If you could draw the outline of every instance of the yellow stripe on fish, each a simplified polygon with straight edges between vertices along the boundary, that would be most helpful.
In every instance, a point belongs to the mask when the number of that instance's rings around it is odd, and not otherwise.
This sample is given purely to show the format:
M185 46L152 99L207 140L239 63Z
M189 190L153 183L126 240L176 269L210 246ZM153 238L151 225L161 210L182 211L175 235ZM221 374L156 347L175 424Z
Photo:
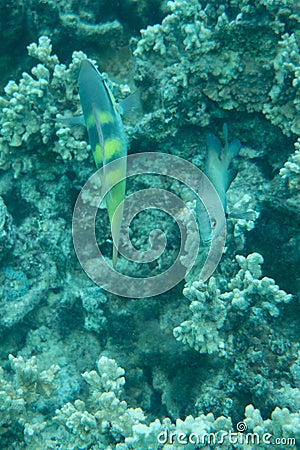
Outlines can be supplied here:
M102 111L103 112L99 112L99 117L100 121L102 124L106 124L114 122L114 119L111 113L110 112Z
M110 111L97 111L98 118L100 123L103 124L107 124L112 123L114 122L114 118ZM90 114L87 119L86 124L87 127L93 127L96 125L95 116L94 114Z
M119 138L115 138L113 139L109 139L105 140L104 145L104 150L106 158L106 161L110 161L113 157L115 155L119 153L122 149L122 143Z

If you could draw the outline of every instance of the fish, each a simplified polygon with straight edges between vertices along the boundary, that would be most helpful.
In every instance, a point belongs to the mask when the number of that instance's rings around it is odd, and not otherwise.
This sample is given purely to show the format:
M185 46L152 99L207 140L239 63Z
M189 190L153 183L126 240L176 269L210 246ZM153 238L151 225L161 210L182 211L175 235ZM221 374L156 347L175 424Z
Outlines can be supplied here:
M69 126L84 125L87 129L89 144L90 144L97 170L102 167L101 184L105 191L105 200L111 227L111 231L113 239L113 250L112 259L113 267L116 269L118 253L118 245L120 238L121 225L123 214L123 202L125 197L127 164L126 160L127 152L127 144L126 135L121 116L121 112L127 108L126 104L129 103L132 109L132 100L127 101L123 101L121 105L116 103L113 95L103 77L90 60L84 58L81 62L78 79L79 96L83 114L80 116L54 119L57 122ZM108 163L115 161L112 167Z
M224 148L218 137L211 133L206 134L206 152L204 168L204 173L208 178L214 187L218 195L220 202L216 202L213 198L213 193L209 190L201 194L205 200L209 210L209 215L206 208L202 202L197 201L196 208L196 214L199 226L201 239L204 246L210 245L222 232L225 226L226 200L226 193L237 174L237 170L232 167L232 161L238 155L242 145L239 139L235 139L229 143L228 140L228 129L227 124L224 124L223 131L225 142Z
M125 131L118 106L111 92L101 74L89 60L85 59L81 63L78 81L79 95L85 124L87 129L89 142L91 146L94 159L97 169L103 168L102 183L109 190L105 196L105 200L111 227L111 231L113 238L113 253L112 260L114 268L117 266L118 247L123 211L123 202L125 197L126 183L126 163L127 149L127 144ZM116 160L120 160L111 170L106 167L108 163Z

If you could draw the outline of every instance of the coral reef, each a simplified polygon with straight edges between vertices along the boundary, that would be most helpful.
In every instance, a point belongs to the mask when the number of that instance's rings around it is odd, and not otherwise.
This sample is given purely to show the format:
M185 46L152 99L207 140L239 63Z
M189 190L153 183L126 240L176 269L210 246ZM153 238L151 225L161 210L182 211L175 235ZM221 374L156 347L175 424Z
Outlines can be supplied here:
M5 256L7 251L11 250L15 240L15 233L13 225L13 221L12 217L9 213L5 204L1 196L0 198L0 253L2 258Z
M283 168L281 168L280 173L281 177L285 180L287 180L290 191L293 196L288 198L287 199L288 204L295 210L299 209L298 208L300 197L300 140L299 138L295 145L295 152L291 155L286 163L285 163Z
M120 399L125 381L125 370L117 366L114 360L101 356L97 362L97 371L94 370L81 374L89 386L89 393L85 401L78 399L73 403L67 403L59 409L51 420L42 421L43 415L35 413L35 421L31 422L34 407L39 401L46 405L55 386L55 379L60 368L55 365L44 371L39 370L34 357L25 362L22 357L16 358L10 355L10 363L15 373L14 380L8 380L2 368L0 373L2 389L0 393L1 410L5 410L5 414L1 418L1 433L5 443L9 433L5 425L13 420L18 434L10 435L10 443L18 449L18 439L24 434L25 445L33 450L41 448L50 449L55 448L88 448L126 450L133 448L137 450L179 448L185 447L192 450L196 445L203 449L208 445L221 445L228 450L236 448L235 444L239 441L239 448L246 448L250 442L266 450L275 437L278 448L292 449L300 435L299 424L299 413L292 413L286 408L275 408L270 419L263 420L259 411L250 404L245 407L245 419L237 424L238 429L234 430L231 418L222 416L215 418L212 413L195 417L190 415L183 419L177 419L174 424L169 417L151 422L146 418L141 408L130 408L125 401Z
M49 38L43 36L39 40L38 46L34 43L28 46L29 55L39 59L43 64L33 67L31 71L32 75L24 72L18 85L11 80L6 86L5 91L6 97L1 98L2 113L1 118L1 165L3 169L8 168L9 164L13 162L17 176L20 171L28 171L31 166L32 159L28 159L28 154L39 146L41 154L50 150L45 146L50 142L53 135L53 120L59 110L59 104L63 98L63 106L74 99L74 88L76 84L80 62L87 56L81 52L74 52L72 62L68 68L64 65L59 63L56 55L51 55L52 48ZM57 133L59 138L52 149L61 155L63 159L71 159L73 154L81 161L89 156L87 143L83 140L79 141L73 138L68 129L58 128ZM11 155L10 148L21 147L24 142L27 151L24 158L21 150L18 160ZM82 130L80 135L83 137Z
M182 291L191 302L190 309L192 313L192 319L186 321L174 329L175 338L202 353L208 353L219 352L221 356L226 354L227 346L223 335L221 338L222 328L226 327L226 336L230 343L229 346L234 345L231 341L232 337L229 329L234 326L233 330L237 331L236 323L232 323L232 316L239 317L240 322L245 327L248 321L260 321L261 326L268 316L278 317L279 311L277 306L282 302L287 303L292 299L292 295L280 290L273 279L266 277L261 278L261 266L263 259L261 255L256 252L246 257L238 255L236 259L240 267L239 271L228 283L229 292L220 292L216 279L211 277L208 284L196 281Z
M162 23L141 31L142 39L136 41L134 53L137 61L137 78L155 98L155 114L144 119L144 129L152 138L149 121L157 128L157 120L169 125L160 129L160 137L173 134L180 126L194 124L200 126L206 126L216 118L225 117L225 111L256 112L263 112L272 123L281 127L284 133L289 134L299 132L298 78L299 52L295 34L285 33L280 41L280 35L285 29L296 28L296 6L291 2L281 9L268 3L261 2L259 15L253 6L247 2L238 6L237 2L226 2L222 4L205 2L176 0L168 3L171 12L163 19ZM275 9L278 14L274 19ZM255 41L253 32L255 26Z
M19 437L24 433L30 435L33 429L38 427L38 420L40 426L42 425L43 415L41 412L45 406L45 400L50 398L51 393L56 389L55 381L59 368L57 365L52 365L48 370L40 370L35 357L30 358L26 363L23 358L10 355L9 358L11 367L15 373L13 379L9 380L2 368L0 372L1 386L0 396L1 422L1 432L3 443L6 448L6 443L17 442Z
M263 107L263 112L266 116L274 125L279 125L285 134L289 135L293 133L299 136L300 130L300 108L299 104L300 86L300 73L299 69L300 63L299 46L295 34L290 35L286 33L282 36L282 40L278 42L279 47L278 52L274 60L275 81L269 93L270 101L265 103Z
M272 444L263 440L266 433L277 439L276 448L293 450L299 447L300 375L299 318L299 148L299 61L299 5L291 0L203 0L96 2L12 0L0 5L0 29L4 39L0 45L1 83L3 90L0 99L0 350L0 399L1 449L150 449L208 448L207 437L224 440L223 449L271 448ZM144 108L144 116L125 123L131 153L151 150L178 155L203 169L206 131L222 137L222 125L227 122L230 139L239 138L243 145L232 166L239 172L228 191L227 243L217 271L206 283L200 282L198 262L183 282L156 298L125 299L104 291L89 280L77 261L72 242L72 210L79 192L95 168L84 128L64 125L56 119L82 114L76 86L80 61L88 56L98 63L117 100L124 98L139 85ZM135 248L149 248L148 236L153 227L164 229L169 240L164 254L147 265L131 263L120 258L118 271L138 278L156 275L176 257L180 234L173 220L161 211L149 210L135 217L129 233ZM128 181L128 195L147 188L163 189L182 197L192 211L196 208L194 195L176 180L146 175ZM105 258L110 259L111 245L107 213L100 208L97 215L97 241ZM192 236L187 245L195 243Z

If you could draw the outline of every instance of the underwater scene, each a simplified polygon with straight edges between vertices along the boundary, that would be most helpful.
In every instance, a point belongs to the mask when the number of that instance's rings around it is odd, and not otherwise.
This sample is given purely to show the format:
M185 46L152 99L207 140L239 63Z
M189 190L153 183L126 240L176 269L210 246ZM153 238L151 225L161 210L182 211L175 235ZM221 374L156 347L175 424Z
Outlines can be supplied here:
M65 450L280 449L300 449L300 30L300 4L298 0L0 0L0 449Z

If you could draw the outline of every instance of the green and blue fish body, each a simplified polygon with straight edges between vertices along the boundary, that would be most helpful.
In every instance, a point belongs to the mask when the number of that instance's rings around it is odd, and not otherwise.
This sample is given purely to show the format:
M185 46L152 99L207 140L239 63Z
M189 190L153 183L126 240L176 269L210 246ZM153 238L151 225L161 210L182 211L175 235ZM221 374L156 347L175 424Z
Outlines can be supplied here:
M228 143L228 131L226 123L223 128L225 140L225 146L223 147L219 139L212 133L207 134L206 139L206 154L204 172L213 185L220 199L220 203L216 206L210 199L210 192L206 192L202 193L203 196L210 209L210 219L203 203L197 201L197 215L200 231L201 239L204 245L210 245L213 240L217 238L224 228L225 224L226 198L226 192L237 173L231 166L232 161L238 154L241 147L241 142L236 138L232 142Z
M126 137L124 128L118 107L110 90L101 75L91 62L87 60L83 60L81 64L78 82L80 100L83 112L84 121L87 128L88 135L94 158L97 168L103 167L103 175L102 184L109 190L106 195L105 199L111 226L113 241L113 265L116 267L121 224L123 213L123 201L125 197L126 178L126 162L127 148ZM108 163L119 159L122 158L111 170L106 167Z
M83 116L56 119L59 122L70 126L81 125L86 126L89 140L92 150L97 169L103 168L101 183L107 191L105 198L107 208L110 221L113 240L113 266L116 267L118 252L118 246L120 235L120 231L123 214L123 201L125 197L126 181L126 162L127 148L125 131L119 111L119 107L116 103L112 94L102 76L91 62L86 59L81 62L80 70L78 79L79 95L83 113ZM112 168L106 165L112 161L116 161Z

